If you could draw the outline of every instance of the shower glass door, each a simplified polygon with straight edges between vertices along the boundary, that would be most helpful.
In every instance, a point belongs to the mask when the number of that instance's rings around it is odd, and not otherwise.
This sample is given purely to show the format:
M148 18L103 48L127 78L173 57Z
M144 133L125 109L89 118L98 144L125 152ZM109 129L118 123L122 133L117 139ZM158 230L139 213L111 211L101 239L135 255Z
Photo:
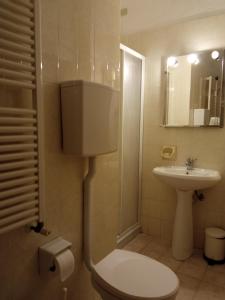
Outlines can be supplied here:
M140 228L139 212L141 189L140 183L141 163L142 126L142 79L143 59L141 56L137 57L133 52L122 49L121 52L122 78L122 126L121 149L121 198L119 236L119 240L122 240L131 234L139 228Z

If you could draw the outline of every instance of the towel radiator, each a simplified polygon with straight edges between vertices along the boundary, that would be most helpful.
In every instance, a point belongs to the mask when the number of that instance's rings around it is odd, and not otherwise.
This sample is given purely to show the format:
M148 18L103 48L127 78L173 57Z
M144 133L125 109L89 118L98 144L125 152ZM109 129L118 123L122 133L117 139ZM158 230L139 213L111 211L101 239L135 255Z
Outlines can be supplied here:
M43 115L41 94L40 43L39 0L1 0L0 3L0 234L4 233L28 224L35 224L43 221L44 217L43 164L43 137L41 133L43 130L41 127L43 123L41 119Z

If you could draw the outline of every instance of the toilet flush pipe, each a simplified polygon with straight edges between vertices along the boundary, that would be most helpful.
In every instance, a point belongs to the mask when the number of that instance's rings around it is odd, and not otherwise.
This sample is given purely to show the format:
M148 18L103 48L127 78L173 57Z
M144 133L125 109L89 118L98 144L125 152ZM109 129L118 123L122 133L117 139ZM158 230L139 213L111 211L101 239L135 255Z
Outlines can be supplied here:
M91 156L88 160L88 172L84 180L83 189L84 208L83 206L84 216L83 222L84 230L84 240L83 244L84 250L84 258L85 264L89 271L92 271L94 264L93 265L92 255L93 251L92 250L91 239L92 235L91 228L92 230L91 217L92 210L91 191L91 183L96 172L96 158Z
M67 300L68 292L68 290L65 286L62 290L63 294L63 300Z

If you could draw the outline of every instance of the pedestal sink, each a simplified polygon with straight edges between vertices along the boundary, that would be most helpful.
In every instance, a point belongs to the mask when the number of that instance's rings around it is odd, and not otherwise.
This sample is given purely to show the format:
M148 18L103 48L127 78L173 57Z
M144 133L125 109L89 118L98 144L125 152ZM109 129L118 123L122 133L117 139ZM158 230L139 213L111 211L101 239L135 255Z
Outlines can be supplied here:
M174 257L179 260L184 260L191 256L193 249L193 230L192 211L193 193L195 190L199 190L212 187L218 183L222 179L218 171L213 170L196 168L188 171L186 167L178 166L173 166L171 167L157 167L153 169L153 173L162 181L168 184L176 189L177 195L177 205L175 219L173 236L172 245L172 252Z

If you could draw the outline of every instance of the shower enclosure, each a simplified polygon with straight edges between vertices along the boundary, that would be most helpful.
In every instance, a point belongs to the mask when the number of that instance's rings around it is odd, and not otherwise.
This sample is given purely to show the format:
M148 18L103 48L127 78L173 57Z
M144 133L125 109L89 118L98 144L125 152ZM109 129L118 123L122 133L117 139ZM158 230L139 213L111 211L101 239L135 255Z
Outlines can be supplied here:
M121 122L122 130L120 148L121 166L121 182L120 205L120 221L118 233L118 243L121 244L137 233L140 229L140 211L141 189L142 148L142 133L143 111L143 91L144 83L143 79L144 71L144 57L131 49L121 44L121 95L122 105Z

